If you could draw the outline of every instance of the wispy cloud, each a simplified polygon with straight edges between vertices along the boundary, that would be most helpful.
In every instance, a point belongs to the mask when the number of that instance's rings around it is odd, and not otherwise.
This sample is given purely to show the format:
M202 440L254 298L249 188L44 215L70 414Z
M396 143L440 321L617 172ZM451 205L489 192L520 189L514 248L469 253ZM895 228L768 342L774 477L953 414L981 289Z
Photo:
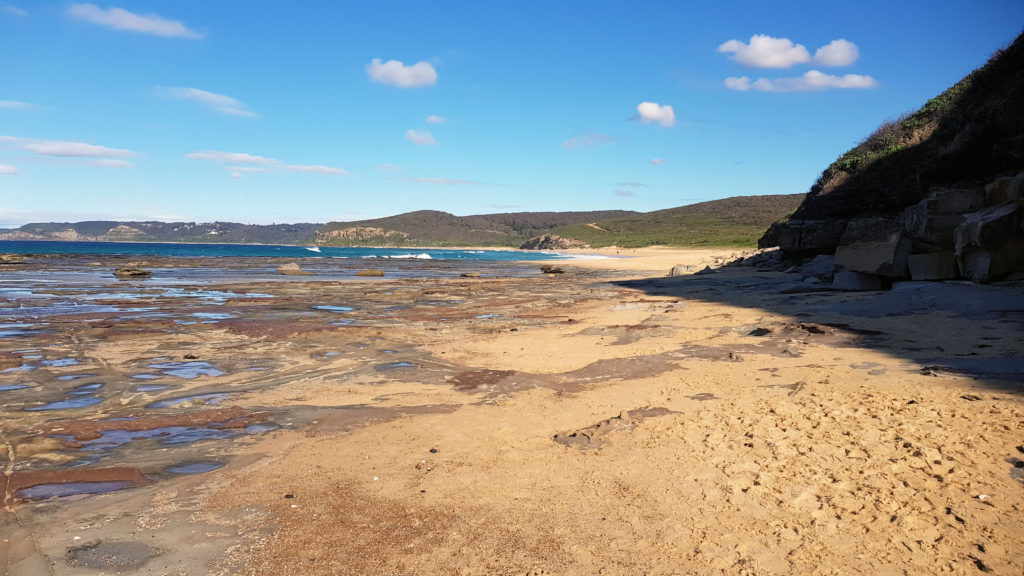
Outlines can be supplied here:
M561 145L563 149L573 149L588 148L606 144L616 143L618 139L609 135L598 133L584 133L563 141Z
M408 141L418 146L438 145L438 143L430 132L413 129L411 129L405 132L404 138Z
M0 136L0 142L6 142L15 147L41 156L87 158L120 158L133 156L137 153L128 150L111 148L103 146L71 141L48 140L7 136Z
M406 178L405 180L409 182L418 183L450 186L469 185L490 185L483 182L469 180L432 177L416 177L414 178Z
M645 124L655 122L666 127L674 126L676 119L673 108L669 105L661 105L655 102L645 102L640 103L636 108L638 114L632 118Z
M182 38L199 39L204 35L190 29L181 21L167 19L155 14L138 14L119 8L103 9L93 4L87 3L73 4L68 10L68 14L73 17L112 29L152 35L169 38Z
M6 100L0 100L0 109L31 109L36 107L35 105L28 103L20 101Z
M12 165L0 164L0 175L18 175L19 173L16 167Z
M798 64L811 64L821 66L847 66L859 59L859 50L855 44L844 39L837 39L818 49L813 57L804 45L795 43L787 38L777 38L766 35L753 35L748 43L733 39L721 44L717 50L721 53L733 53L732 59L744 67L763 69L767 68L778 69L790 68Z
M190 159L223 163L240 164L275 165L282 164L279 160L246 153L239 153L210 150L202 150L186 154L186 157Z
M441 124L447 122L447 118L435 115L430 115L424 120L428 124Z
M231 178L241 178L247 173L257 173L279 171L283 171L329 175L349 175L347 171L341 168L321 165L287 165L278 159L245 153L219 151L213 150L203 150L185 154L190 159L225 164Z
M624 187L639 188L649 188L648 184L637 182L620 182L615 184L618 186Z
M250 117L257 117L258 115L247 108L245 104L227 95L219 94L196 88L186 87L158 87L154 88L157 95L163 97L194 102L205 106L219 113L228 115Z
M378 58L374 58L366 67L367 74L372 81L404 88L423 87L433 85L437 82L438 74L431 63L423 61L407 66L397 60L389 60L385 62Z
M614 196L625 197L630 197L634 196L634 192L630 190L617 189L613 191Z
M28 12L21 8L4 2L0 2L0 13L3 13L19 17L24 17L28 16Z
M135 166L135 164L131 162L119 159L100 159L92 162L92 165L99 167L122 168Z
M667 163L667 160L663 158L653 158L650 160L650 164L657 165L662 165Z
M331 175L348 175L349 173L345 170L340 168L318 165L289 165L284 167L287 171Z
M730 89L740 91L791 92L818 91L832 89L864 89L876 87L878 83L872 76L852 74L840 76L826 74L816 70L811 70L798 77L777 78L773 79L765 78L760 78L753 80L747 77L729 77L724 82L725 86Z

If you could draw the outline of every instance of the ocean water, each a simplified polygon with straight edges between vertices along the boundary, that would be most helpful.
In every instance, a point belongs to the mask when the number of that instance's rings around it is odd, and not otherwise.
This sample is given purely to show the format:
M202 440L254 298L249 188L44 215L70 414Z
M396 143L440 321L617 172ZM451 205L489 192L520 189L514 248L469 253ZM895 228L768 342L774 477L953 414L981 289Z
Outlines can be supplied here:
M559 253L535 251L507 250L421 249L395 248L327 247L231 244L184 244L162 243L29 241L0 241L0 253L27 254L65 254L185 257L264 257L422 260L497 261L513 262L570 258Z

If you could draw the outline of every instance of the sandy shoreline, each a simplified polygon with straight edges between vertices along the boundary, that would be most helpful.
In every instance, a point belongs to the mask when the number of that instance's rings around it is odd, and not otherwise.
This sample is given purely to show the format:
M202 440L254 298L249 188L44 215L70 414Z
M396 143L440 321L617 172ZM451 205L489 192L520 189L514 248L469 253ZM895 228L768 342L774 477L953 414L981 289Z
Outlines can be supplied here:
M483 278L388 279L204 285L202 291L160 291L159 280L89 288L60 296L118 308L44 319L0 341L0 360L30 369L2 373L2 384L29 386L0 393L0 431L9 454L5 486L21 489L38 474L56 474L88 452L101 457L85 469L126 469L119 478L146 478L133 488L89 496L36 500L6 489L0 562L10 574L404 574L861 574L1020 573L1024 568L1024 477L1014 463L1023 459L1024 289L1019 282L988 286L906 283L884 293L789 293L800 277L739 267L699 276L666 277L676 263L703 268L740 251L643 249L607 259L558 261L565 274ZM168 443L176 435L138 437L113 449L98 448L105 430L127 416L139 431L187 427L197 441ZM76 387L95 383L102 402L83 408L38 413L25 410L75 396ZM194 379L177 376L159 366L201 361ZM171 473L176 466L202 463L218 467L195 474Z

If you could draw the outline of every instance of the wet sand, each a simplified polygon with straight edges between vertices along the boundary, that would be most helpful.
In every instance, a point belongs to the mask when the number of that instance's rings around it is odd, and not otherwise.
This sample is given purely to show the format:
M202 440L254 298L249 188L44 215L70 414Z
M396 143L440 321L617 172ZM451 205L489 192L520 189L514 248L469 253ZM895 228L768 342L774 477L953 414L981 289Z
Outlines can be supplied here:
M665 277L671 265L714 266L735 252L643 250L624 258L557 263L566 272L544 276L536 264L433 263L436 278L416 278L415 263L392 263L382 278L354 278L359 263L335 262L312 266L315 276L283 277L273 271L281 262L249 259L132 261L155 270L148 280L115 281L109 274L124 258L34 258L0 269L0 432L5 454L0 562L8 574L927 574L1021 573L1024 568L1024 288L1021 284L903 283L887 293L794 292L800 277L750 268L721 268L715 274Z

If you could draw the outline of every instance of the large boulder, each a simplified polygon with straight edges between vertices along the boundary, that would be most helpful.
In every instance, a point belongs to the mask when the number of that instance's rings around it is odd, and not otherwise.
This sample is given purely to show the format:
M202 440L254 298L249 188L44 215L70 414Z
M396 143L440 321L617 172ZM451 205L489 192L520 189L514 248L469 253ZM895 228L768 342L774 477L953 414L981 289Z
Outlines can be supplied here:
M774 223L759 241L759 248L767 248L777 246L786 257L796 257L809 256L833 252L839 243L847 224L847 220L792 220Z
M1002 205L984 209L980 211L962 215L961 223L955 230L956 252L961 255L968 248L980 248L991 249L998 248L1017 235L1021 222L1021 204L1008 203Z
M283 264L276 269L281 275L296 276L304 276L313 275L313 273L300 268L299 264L295 262L292 262Z
M151 271L135 267L118 267L113 274L118 278L147 278L153 275Z
M955 252L951 251L915 254L908 257L907 261L911 279L916 281L925 280L943 280L956 278L958 274L958 267Z
M968 247L957 255L957 259L961 275L974 281L985 282L996 279L1010 273L1024 270L1024 239L1018 238L1008 242L997 248L989 249L978 247Z
M837 290L852 291L866 291L883 290L886 284L880 276L845 270L839 270L835 272L832 287Z
M998 178L985 187L986 203L990 205L996 205L1008 202L1024 202L1024 172L1014 176Z
M970 189L937 188L932 190L925 199L907 208L900 214L899 223L926 251L937 251L948 250L954 248L955 230L960 224L961 214L976 211L984 205L986 195L979 189Z
M815 257L810 261L800 266L799 271L802 276L806 278L817 278L826 281L832 280L835 269L835 256L822 254Z
M903 278L907 276L907 257L911 254L912 242L904 233L896 220L887 218L862 218L851 220L847 225L839 246L835 253L835 263L837 268L850 271L893 278Z

